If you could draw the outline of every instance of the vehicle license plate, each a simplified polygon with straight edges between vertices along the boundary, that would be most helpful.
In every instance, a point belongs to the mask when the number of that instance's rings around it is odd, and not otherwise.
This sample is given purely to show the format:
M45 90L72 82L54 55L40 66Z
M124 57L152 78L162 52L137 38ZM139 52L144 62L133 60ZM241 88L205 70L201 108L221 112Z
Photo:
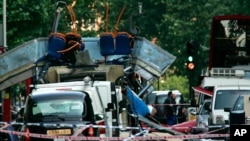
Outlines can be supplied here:
M54 139L54 141L66 141L63 139Z
M47 130L47 135L70 135L71 133L71 129L57 129L53 130Z

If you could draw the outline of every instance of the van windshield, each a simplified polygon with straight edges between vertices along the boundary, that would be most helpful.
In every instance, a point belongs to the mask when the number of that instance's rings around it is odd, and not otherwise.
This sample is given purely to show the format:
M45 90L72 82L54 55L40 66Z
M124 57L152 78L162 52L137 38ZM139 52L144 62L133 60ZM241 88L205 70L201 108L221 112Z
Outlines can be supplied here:
M40 116L55 115L53 114L64 116L80 116L82 115L84 111L83 104L80 99L48 99L46 100L42 100L32 103L32 107L31 110L32 116Z
M215 99L215 108L213 109L224 109L224 107L233 107L239 95L244 95L249 94L250 96L250 90L218 90L215 96L216 96Z

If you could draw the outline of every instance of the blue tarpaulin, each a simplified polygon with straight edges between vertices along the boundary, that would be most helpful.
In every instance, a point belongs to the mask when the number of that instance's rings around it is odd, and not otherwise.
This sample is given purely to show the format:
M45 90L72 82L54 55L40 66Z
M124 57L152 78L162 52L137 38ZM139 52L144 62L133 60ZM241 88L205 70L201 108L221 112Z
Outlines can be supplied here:
M133 114L138 114L144 116L148 115L150 113L148 108L144 101L140 98L129 88L127 88L126 90L128 101L129 99L132 110L135 113Z

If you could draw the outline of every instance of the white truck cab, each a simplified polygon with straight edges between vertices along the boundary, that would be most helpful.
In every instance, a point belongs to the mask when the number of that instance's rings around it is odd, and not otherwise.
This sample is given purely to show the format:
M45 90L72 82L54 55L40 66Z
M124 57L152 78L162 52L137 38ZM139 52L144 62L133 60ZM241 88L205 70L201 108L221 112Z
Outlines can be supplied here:
M33 95L42 91L83 91L88 93L92 101L92 104L94 111L95 116L101 116L106 127L114 126L118 126L119 122L119 112L118 103L122 98L121 88L115 87L114 83L110 81L95 81L93 82L89 80L86 79L83 81L63 82L57 83L39 84L35 85L31 94ZM106 128L105 132L105 136L110 137L115 136L119 134L118 129Z
M219 125L228 124L229 122L229 116L228 112L225 112L224 109L226 107L233 107L236 101L236 100L239 96L240 95L244 95L249 94L250 96L250 83L247 83L244 85L220 85L215 87L214 89L214 93L212 102L211 107L211 113L209 123L211 125ZM250 82L250 80L248 81Z
M229 117L228 112L225 112L224 109L226 107L232 107L235 101L239 95L246 92L250 93L250 80L247 76L246 72L242 69L232 68L213 68L209 71L209 75L204 77L202 80L201 84L198 86L193 88L195 92L198 96L198 106L197 110L201 106L205 99L210 98L212 98L212 102L211 106L208 110L210 111L210 115L208 119L208 121L209 131L213 131L215 134L214 130L220 128L220 125L224 125L229 123ZM227 129L223 130L219 130L217 133L226 133Z
M205 76L202 80L200 85L196 87L193 87L194 90L198 96L198 106L200 107L206 98L210 98L213 97L214 92L214 88L219 85L225 85L223 86L230 85L241 85L250 84L250 79L248 78L246 78L244 70L239 70L231 68L212 68L209 72L209 76Z

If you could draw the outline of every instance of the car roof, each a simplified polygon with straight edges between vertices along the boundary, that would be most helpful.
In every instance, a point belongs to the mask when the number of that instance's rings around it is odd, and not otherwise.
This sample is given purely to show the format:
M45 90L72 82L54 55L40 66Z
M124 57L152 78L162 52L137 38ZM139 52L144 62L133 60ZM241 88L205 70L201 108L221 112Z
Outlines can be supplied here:
M163 90L159 91L154 91L151 93L158 95L165 95L166 94L167 95L169 91L171 91L175 94L178 95L182 95L180 91L178 90Z

